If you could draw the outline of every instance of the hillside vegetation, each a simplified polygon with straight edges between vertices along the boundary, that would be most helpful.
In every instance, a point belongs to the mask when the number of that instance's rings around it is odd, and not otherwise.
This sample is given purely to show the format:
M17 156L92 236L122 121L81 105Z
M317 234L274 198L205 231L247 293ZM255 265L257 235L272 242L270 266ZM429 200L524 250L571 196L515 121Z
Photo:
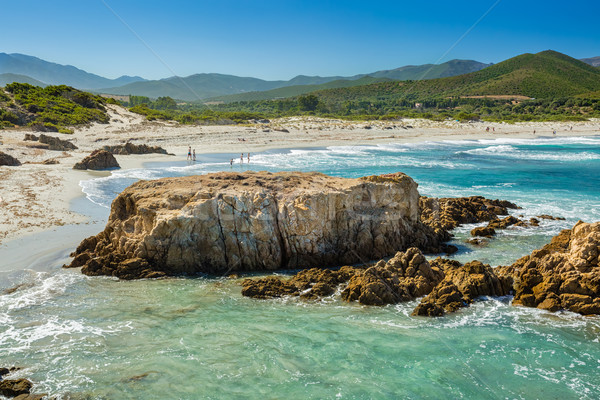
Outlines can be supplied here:
M108 123L108 116L104 104L114 101L63 85L57 86L36 87L26 83L11 83L0 89L0 127L25 126L30 126L37 130L44 131L59 131L65 133L72 133L67 127L87 124L93 122Z

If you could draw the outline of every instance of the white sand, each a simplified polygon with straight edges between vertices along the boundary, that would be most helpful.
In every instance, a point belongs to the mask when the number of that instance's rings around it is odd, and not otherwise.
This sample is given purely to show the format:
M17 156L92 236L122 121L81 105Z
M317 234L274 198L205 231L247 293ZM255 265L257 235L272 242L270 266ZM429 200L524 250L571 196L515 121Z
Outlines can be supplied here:
M407 119L400 121L352 122L311 118L289 118L274 120L267 124L206 126L179 125L174 123L151 122L118 106L110 106L111 123L107 124L94 124L89 127L76 129L74 135L50 134L65 139L71 139L80 149L69 152L60 152L31 148L32 142L22 141L26 130L0 130L0 150L17 158L24 164L19 167L0 166L0 244L28 235L64 225L89 223L88 218L70 210L70 201L83 194L78 182L96 176L107 176L110 172L73 171L73 165L94 150L106 145L122 144L128 141L162 147L177 156L157 155L116 156L122 168L140 168L144 162L159 161L184 160L190 145L198 153L251 153L278 148L318 147L338 145L355 145L379 143L475 139L488 138L533 138L541 136L552 136L555 129L558 136L600 135L600 120L575 123L459 123L454 121L440 122ZM41 161L55 157L60 164L42 165ZM489 126L491 132L484 130Z

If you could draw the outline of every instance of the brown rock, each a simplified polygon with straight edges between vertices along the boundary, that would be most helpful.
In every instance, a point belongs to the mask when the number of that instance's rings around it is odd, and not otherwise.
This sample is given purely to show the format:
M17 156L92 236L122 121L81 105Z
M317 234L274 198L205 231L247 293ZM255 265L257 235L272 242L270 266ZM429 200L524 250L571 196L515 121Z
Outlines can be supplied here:
M489 221L496 218L499 215L508 215L508 209L516 209L520 208L516 204L503 200L492 200L479 196L471 196L473 197L453 198L433 198L421 197L419 201L420 213L421 219L423 223L435 229L451 230L463 224Z
M57 137L49 136L42 133L39 138L38 137L39 142L48 145L47 149L55 151L65 151L74 150L79 148L72 143L66 140L63 140ZM27 136L26 139L27 141ZM29 139L32 140L34 139Z
M485 265L478 261L472 261L463 265L456 261L437 258L431 264L442 269L445 277L421 302L413 311L413 315L428 316L440 316L447 312L453 312L471 303L477 298L483 296L501 296L508 295L512 288L512 281L509 277L498 276L489 265Z
M472 236L477 236L490 238L496 234L494 228L489 227L485 226L487 227L479 227L472 229L470 233L471 233Z
M120 168L118 163L114 156L110 153L104 150L94 150L90 155L86 157L80 162L74 165L73 169L78 169L83 170L87 169L96 170L100 170L116 168Z
M29 394L32 386L32 384L29 380L20 378L22 379L4 380L0 381L0 394L7 397L13 397L18 396L22 394Z
M72 255L89 254L89 259L77 258L73 266L83 266L82 272L91 275L119 275L126 269L134 271L154 270L170 275L204 272L228 274L233 271L272 270L344 265L379 259L413 246L426 250L442 248L444 235L419 222L417 185L411 178L401 173L355 179L336 178L317 173L281 172L282 173L250 172L240 173L227 172L197 176L137 182L122 192L112 204L110 217L105 230ZM129 259L145 260L145 267L123 268L123 262Z
M358 271L350 280L347 287L342 293L342 299L349 301L357 301L362 304L369 305L380 305L391 304L410 300L428 294L437 283L443 279L443 274L438 268L433 268L417 248L410 248L404 253L399 252L386 263L381 261L374 266L362 271Z
M0 151L0 166L20 166L22 165L20 161L10 155Z
M600 268L599 264L600 242L600 222L589 224L580 221L570 230L564 230L545 246L518 260L510 266L498 269L502 275L514 277L515 283L515 296L512 304L532 307L536 307L552 311L564 309L586 315L591 314L600 314Z
M565 220L565 218L561 217L555 217L550 215L544 214L538 216L536 217L540 219L553 220Z

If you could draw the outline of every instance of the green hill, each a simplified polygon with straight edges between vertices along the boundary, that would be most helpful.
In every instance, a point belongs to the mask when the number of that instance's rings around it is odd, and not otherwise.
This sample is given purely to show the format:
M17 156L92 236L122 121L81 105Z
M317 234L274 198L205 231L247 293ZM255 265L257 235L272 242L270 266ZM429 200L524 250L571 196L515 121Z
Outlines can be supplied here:
M600 70L583 62L554 51L545 51L535 54L524 54L491 66L479 71L459 76L423 81L387 82L348 88L332 89L315 92L323 101L331 101L364 100L390 98L422 99L461 96L517 95L538 98L568 97L600 89Z
M72 133L65 127L86 124L93 122L108 123L109 119L106 111L105 104L114 100L108 99L75 89L66 85L39 87L24 83L11 83L0 89L0 128L4 127L21 126L27 125L41 131L57 131L67 133Z

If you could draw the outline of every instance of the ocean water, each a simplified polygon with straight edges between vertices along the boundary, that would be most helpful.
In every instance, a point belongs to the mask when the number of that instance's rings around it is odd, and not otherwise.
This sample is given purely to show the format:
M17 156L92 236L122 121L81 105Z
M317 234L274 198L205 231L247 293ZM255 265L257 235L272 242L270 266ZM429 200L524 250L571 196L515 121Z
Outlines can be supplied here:
M336 295L317 302L291 298L263 301L241 297L239 279L206 277L124 282L105 277L85 277L76 270L61 270L59 258L43 270L14 271L0 274L0 290L21 285L16 291L0 296L0 364L26 367L16 375L32 378L37 392L48 392L68 398L103 399L378 399L413 398L520 399L600 399L600 319L563 312L556 313L510 306L511 297L484 299L452 315L434 319L409 316L417 301L379 308L341 302ZM551 237L581 219L587 222L600 220L600 137L524 140L507 139L343 147L277 151L252 154L250 163L240 164L239 154L201 155L198 163L179 162L152 164L141 170L115 171L111 176L80 183L90 202L106 210L117 193L136 180L205 173L226 170L290 170L319 171L338 176L353 177L403 171L418 181L420 193L432 196L460 196L477 195L514 201L523 207L512 214L526 218L545 213L566 218L565 222L542 220L540 227L506 229L481 249L464 243L474 225L457 228L453 242L460 250L454 257L462 261L477 259L492 265L506 265L548 242Z

